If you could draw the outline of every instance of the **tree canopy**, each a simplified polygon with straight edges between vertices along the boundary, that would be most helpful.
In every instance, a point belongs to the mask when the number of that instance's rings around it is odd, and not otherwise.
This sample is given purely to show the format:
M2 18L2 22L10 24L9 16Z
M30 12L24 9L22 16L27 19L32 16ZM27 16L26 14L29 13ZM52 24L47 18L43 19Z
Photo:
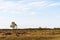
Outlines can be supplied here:
M14 29L16 28L17 30L17 24L15 22L11 22L11 23L10 27Z

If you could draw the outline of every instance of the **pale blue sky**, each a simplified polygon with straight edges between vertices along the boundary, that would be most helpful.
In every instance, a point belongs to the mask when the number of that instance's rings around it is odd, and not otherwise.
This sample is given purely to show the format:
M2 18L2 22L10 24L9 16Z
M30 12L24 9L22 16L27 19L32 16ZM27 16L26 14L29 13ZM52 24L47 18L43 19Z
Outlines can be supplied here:
M60 27L60 0L0 0L0 26L1 30L3 28L11 28L9 27L11 22L14 21L18 24L18 28L32 28L45 27L49 28Z

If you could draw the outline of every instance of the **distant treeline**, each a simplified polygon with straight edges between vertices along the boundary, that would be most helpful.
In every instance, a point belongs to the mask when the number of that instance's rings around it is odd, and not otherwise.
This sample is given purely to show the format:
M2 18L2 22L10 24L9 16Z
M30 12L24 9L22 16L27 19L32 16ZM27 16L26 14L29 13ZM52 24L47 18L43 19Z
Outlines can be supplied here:
M27 28L28 31L30 29L35 30L33 29L37 30L35 29L42 30L49 30L60 29L60 28Z

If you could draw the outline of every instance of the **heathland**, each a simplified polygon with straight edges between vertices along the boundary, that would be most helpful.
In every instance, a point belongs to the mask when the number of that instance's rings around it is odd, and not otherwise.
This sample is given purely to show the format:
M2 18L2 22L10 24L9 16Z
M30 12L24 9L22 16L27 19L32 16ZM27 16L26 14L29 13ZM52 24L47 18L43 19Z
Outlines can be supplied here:
M60 40L60 28L53 29L43 28L37 28L35 29L0 29L0 40Z

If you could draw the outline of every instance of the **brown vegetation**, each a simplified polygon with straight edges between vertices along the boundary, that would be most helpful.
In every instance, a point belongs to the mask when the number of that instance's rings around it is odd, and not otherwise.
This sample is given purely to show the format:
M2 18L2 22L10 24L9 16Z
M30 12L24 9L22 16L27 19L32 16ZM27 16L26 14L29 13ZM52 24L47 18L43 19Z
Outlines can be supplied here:
M60 40L59 36L60 38L60 29L13 29L15 30L9 29L0 29L0 40Z

